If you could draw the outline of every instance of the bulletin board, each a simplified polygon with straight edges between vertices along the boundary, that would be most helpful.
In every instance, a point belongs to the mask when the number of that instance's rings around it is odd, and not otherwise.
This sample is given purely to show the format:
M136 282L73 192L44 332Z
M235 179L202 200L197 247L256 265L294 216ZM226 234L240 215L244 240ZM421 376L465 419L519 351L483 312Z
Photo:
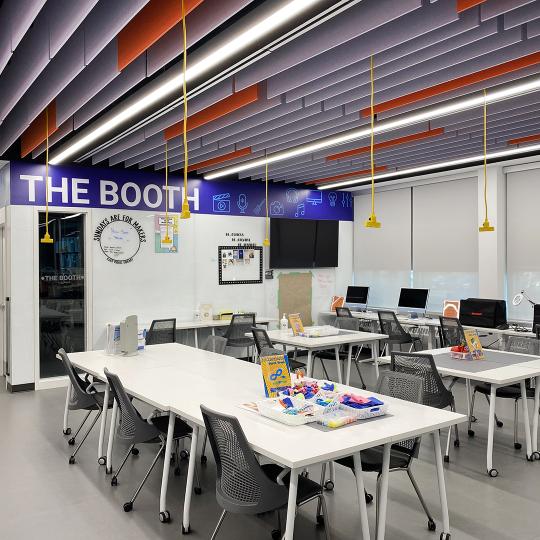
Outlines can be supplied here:
M284 313L288 314L293 313L299 313L303 323L306 327L312 325L312 280L313 276L311 272L293 272L289 273L280 273L278 277L279 282L278 305L280 315Z
M250 245L237 245L233 246L218 246L219 285L252 284L261 284L263 280L263 250L262 246Z

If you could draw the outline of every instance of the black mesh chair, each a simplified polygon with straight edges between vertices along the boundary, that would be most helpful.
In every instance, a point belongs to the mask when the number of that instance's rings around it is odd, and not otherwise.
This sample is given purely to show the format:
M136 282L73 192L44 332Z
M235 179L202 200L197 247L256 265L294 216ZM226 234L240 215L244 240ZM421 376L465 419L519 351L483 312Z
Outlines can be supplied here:
M410 352L414 347L414 350L418 350L416 345L422 346L422 342L419 336L415 336L404 330L395 313L391 311L378 310L378 315L381 333L389 336L385 341L386 345L384 346L388 349L388 353L392 352L393 346L398 345L401 351L402 345L410 344Z
M168 416L151 416L144 420L126 392L120 378L105 368L104 372L110 387L111 392L117 403L120 414L116 437L125 442L129 443L129 447L118 469L114 474L111 480L111 486L117 486L119 475L129 456L133 451L136 444L154 443L159 445L159 449L144 477L130 500L123 505L124 511L129 513L133 508L134 502L144 485L165 448L168 425ZM176 462L175 476L180 474L179 463L179 440L190 437L193 429L181 419L175 418L173 438L175 444ZM160 512L160 521L165 522L170 521L169 511ZM196 481L197 486L193 490L200 495L201 491L197 469L195 467Z
M459 320L460 319L450 317L440 316L440 327L441 347L449 347L458 346L465 343L465 338L463 328Z
M215 539L227 513L254 515L274 511L278 513L278 529L272 532L272 538L277 539L281 538L281 521L279 511L288 505L288 486L290 474L283 476L283 486L276 481L284 469L275 464L260 465L248 442L237 418L219 413L201 406L204 421L217 466L216 497L218 503L223 510L211 539ZM329 539L328 520L322 486L306 477L298 476L297 507L318 498L318 510L322 508L323 513L317 515L317 523L324 523L326 518L325 530L327 539Z
M64 349L60 348L56 356L63 364L71 383L71 391L68 403L68 410L80 410L87 411L80 425L73 436L67 441L70 446L75 445L76 438L93 411L97 413L92 421L90 426L85 433L82 439L72 454L69 459L69 464L75 464L75 457L91 432L103 412L105 405L110 409L113 403L113 399L111 395L107 404L104 403L105 396L104 392L98 390L99 385L89 380L88 376L83 380L76 372ZM99 457L99 461L101 465L103 458Z
M436 524L421 493L412 471L413 459L418 457L421 437L394 443L391 448L390 459L390 472L401 471L407 473L410 480L428 519L428 529L433 532L436 528ZM421 378L416 376L398 372L386 372L380 375L377 387L377 393L416 403L423 403L423 382ZM379 492L379 483L382 472L383 454L384 446L379 446L361 452L362 471L367 472L377 472L377 495L376 505L378 522ZM355 472L353 456L349 456L338 460L335 462L350 469ZM322 478L325 477L326 464L323 464ZM368 494L365 499L369 502L373 499Z
M176 340L176 319L167 319L153 320L146 336L146 345L151 345L169 343L174 343Z
M522 398L520 385L517 384L498 388L496 388L496 398L510 399L514 400L514 448L519 451L522 447L518 437L519 415L519 402ZM538 356L540 352L539 347L540 343L538 340L521 336L509 336L507 345L504 348L505 351ZM470 437L474 437L475 433L471 428L471 422L473 418L475 399L477 392L484 395L489 405L490 401L491 385L487 383L477 383L474 388L471 403L471 415L469 419L468 434ZM526 389L527 399L534 399L534 388L531 387L529 379L526 382ZM503 426L503 422L495 416L496 424L499 428Z
M280 354L284 354L284 351L275 348L265 329L257 327L252 327L251 329L253 336L256 349L259 357L264 356ZM293 370L304 367L306 365L294 359L289 358L289 367ZM266 349L266 355L261 353ZM273 351L268 354L269 348Z
M253 359L253 349L255 345L254 339L246 335L251 332L251 328L255 326L256 313L247 313L243 314L233 314L230 323L225 332L224 336L227 340L227 347L242 348L247 348L248 352L248 358Z
M435 364L434 357L430 354L397 352L395 351L391 353L391 370L396 372L407 373L421 378L423 382L423 404L429 406L441 409L448 407L455 412L455 402L453 394L444 384ZM449 430L444 461L449 462L449 455L450 439L452 427ZM457 425L454 425L455 433L454 446L459 448L459 434Z
M347 317L352 318L353 316L351 310L347 307L336 307L335 309L337 318L338 317Z
M220 354L224 354L225 349L227 345L227 339L221 336L209 335L203 346L203 350Z

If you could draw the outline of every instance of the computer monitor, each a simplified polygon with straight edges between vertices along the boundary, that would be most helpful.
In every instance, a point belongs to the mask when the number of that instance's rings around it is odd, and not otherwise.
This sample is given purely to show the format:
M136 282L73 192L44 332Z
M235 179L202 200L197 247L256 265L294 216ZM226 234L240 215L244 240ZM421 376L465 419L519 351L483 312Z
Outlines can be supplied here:
M347 290L346 301L346 306L353 310L358 310L365 309L368 303L369 287L361 286L348 286Z
M419 313L425 313L426 311L429 293L429 289L405 288L401 288L398 304L398 312Z

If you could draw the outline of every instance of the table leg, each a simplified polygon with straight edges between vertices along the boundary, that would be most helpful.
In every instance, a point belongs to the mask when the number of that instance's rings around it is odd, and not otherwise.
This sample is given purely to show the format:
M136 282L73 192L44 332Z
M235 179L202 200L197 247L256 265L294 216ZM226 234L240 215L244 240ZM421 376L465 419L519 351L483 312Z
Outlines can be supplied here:
M439 492L443 523L443 531L441 534L441 540L448 540L450 537L450 529L448 507L445 483L443 462L440 444L440 438L438 430L431 433L432 436L436 463Z
M428 328L428 349L431 350L437 347L435 345L436 341L435 326L429 325Z
M379 497L377 503L379 507L377 515L378 515L376 536L376 540L384 540L385 536L387 502L388 490L389 471L390 457L391 443L384 444L382 468L381 473Z
M212 336L215 336L215 327L211 327L211 332Z
M487 472L490 476L494 477L498 475L498 471L493 468L492 458L493 456L494 430L495 418L496 390L496 385L491 384L490 401L489 419L488 430L487 453Z
M286 525L286 529L282 540L293 540L294 534L294 526L296 514L296 504L298 484L298 469L294 468L290 472L290 479L287 510Z
M525 380L521 380L520 383L522 402L523 412L523 416L524 428L526 440L526 457L528 461L533 461L532 451L532 447L530 425L529 414L527 400L527 394Z
M371 343L372 358L374 362L376 377L378 381L379 375L379 368L378 361L380 353L379 346L379 342L380 341L376 340L375 341Z
M348 349L348 354L345 380L345 384L348 385L350 384L351 364L352 360L352 344L349 344Z
M198 329L196 328L194 328L194 338L195 348L199 348L198 341Z
M100 429L99 435L98 450L98 463L101 465L106 464L106 459L103 454L103 445L107 419L109 398L110 393L110 389L108 384L105 385L103 412L102 410Z
M533 451L535 459L540 459L540 455L538 452L538 428L539 420L540 398L540 377L536 377L535 390L534 402L533 417L533 421L532 444Z
M70 430L68 433L69 425L68 427L69 407L69 402L72 388L71 381L68 380L68 383L66 395L65 406L63 420L63 433L66 435L70 434Z
M117 412L118 406L116 400L114 400L112 409L110 426L109 430L109 434L107 450L106 461L106 473L108 474L112 473L112 458L113 446L115 435Z
M166 502L168 483L171 457L171 453L173 442L175 419L175 414L170 411L169 416L168 427L165 450L161 487L160 498L160 520L165 522L169 521L170 517L168 510L166 508Z
M465 380L466 384L466 388L467 406L467 414L470 422L470 420L472 415L471 406L471 388L470 379Z
M197 457L197 447L199 427L195 425L192 432L190 452L186 485L183 514L182 529L183 534L186 534L190 532L190 508L193 489L193 484L195 469L195 464Z
M365 489L362 469L361 460L361 453L357 453L353 455L354 465L354 470L356 482L358 501L359 505L362 534L362 540L370 540L369 524L367 510L367 505L365 497Z
M336 361L336 366L338 378L338 381L341 385L342 381L341 364L339 352L339 347L335 347L334 349Z
M312 377L313 373L313 367L312 350L308 348L307 355L307 364L306 373L307 377ZM286 352L286 345L284 345L284 349Z

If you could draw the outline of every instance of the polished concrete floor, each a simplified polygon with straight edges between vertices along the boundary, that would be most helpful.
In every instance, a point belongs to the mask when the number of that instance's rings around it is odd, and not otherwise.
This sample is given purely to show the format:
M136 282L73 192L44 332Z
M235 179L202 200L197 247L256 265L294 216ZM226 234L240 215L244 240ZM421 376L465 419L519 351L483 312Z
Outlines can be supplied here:
M129 460L116 488L110 486L110 478L96 462L97 430L80 453L75 465L68 465L69 448L61 430L65 389L13 394L0 390L0 540L64 540L109 539L120 540L179 539L186 467L184 462L181 477L170 476L168 505L174 521L162 525L158 519L158 505L161 474L161 462L140 495L132 513L124 513L122 508L153 457L155 446L142 446L140 455ZM523 453L513 449L512 403L498 404L498 413L505 425L495 433L495 465L500 471L499 478L489 479L485 472L485 453L487 429L487 405L479 397L477 409L476 438L469 439L463 427L461 447L451 452L451 462L446 465L446 478L453 540L540 540L540 462L528 463ZM387 533L387 540L438 540L439 533L428 532L425 518L406 475L392 472L390 479ZM361 538L353 477L349 471L336 467L336 489L327 495L332 538L338 540ZM209 539L220 512L214 496L215 468L212 457L202 471L203 494L192 497L192 539ZM223 540L270 539L270 532L275 524L272 518L229 516L217 538ZM438 524L440 520L437 484L431 442L426 439L414 468L417 479ZM324 539L324 530L315 527L315 507L311 504L301 508L296 523L295 540ZM463 410L465 406L464 386L458 384L455 388L458 405ZM368 490L374 491L374 475L366 475ZM369 507L372 535L374 527L375 508ZM80 415L73 412L70 426L75 426ZM369 382L373 382L373 372L366 366ZM318 479L319 468L310 471ZM119 444L116 449L117 457L123 449Z

